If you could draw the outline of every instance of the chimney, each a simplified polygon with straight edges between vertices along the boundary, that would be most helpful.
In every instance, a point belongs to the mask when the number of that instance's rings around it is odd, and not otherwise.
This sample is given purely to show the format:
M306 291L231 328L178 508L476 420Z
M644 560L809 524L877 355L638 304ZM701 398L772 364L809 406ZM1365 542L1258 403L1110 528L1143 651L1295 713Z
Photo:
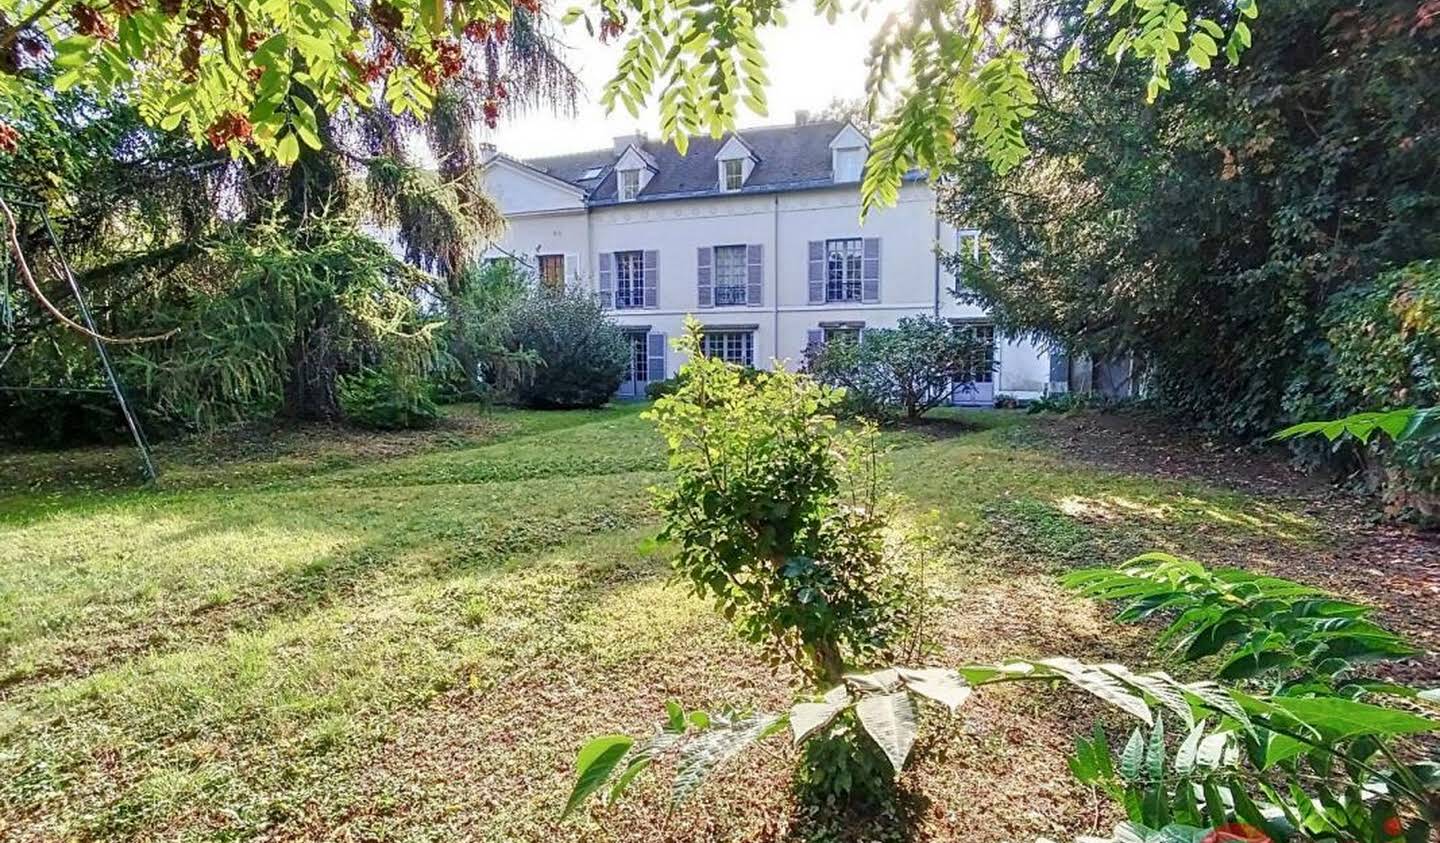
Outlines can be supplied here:
M613 153L618 156L622 154L629 145L634 145L642 149L647 137L643 132L637 131L628 135L617 136L613 140Z
M797 110L794 112L795 126L802 126L810 123L810 112L807 110Z

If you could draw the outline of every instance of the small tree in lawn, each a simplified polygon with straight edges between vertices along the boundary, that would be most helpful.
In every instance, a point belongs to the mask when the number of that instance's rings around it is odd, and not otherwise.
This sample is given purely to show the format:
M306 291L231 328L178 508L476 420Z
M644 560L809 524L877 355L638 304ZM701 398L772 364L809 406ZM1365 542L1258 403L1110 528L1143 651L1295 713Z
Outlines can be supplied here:
M912 420L949 401L955 390L970 390L982 369L991 365L986 344L961 327L935 316L903 317L894 329L867 329L861 342L844 340L813 345L806 352L805 369L822 383L845 388L853 410L869 416L902 416Z
M673 565L698 594L712 599L746 639L760 644L775 664L790 664L818 690L833 686L847 669L870 664L889 650L907 628L908 601L904 583L885 551L873 430L842 431L829 411L843 399L839 391L784 369L755 372L703 355L700 323L690 320L677 348L689 356L673 393L658 400L648 414L668 443L675 484L659 493L659 507L666 523L660 537L678 545Z

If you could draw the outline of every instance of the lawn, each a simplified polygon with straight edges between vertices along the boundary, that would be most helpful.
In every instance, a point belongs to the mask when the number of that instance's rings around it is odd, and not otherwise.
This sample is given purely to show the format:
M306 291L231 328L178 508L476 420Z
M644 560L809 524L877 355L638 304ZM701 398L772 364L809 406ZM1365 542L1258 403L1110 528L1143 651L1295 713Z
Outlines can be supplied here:
M121 448L0 456L0 839L687 840L828 839L835 823L807 815L786 792L792 755L780 740L741 761L674 813L658 780L622 806L559 823L576 750L589 734L646 730L673 697L695 706L779 706L788 699L786 675L776 675L702 603L668 580L665 554L646 541L657 527L646 489L665 480L664 450L634 405L589 413L456 412L438 432L374 435L322 430L228 437L162 446L166 475L154 490L125 484L133 455ZM1282 469L1219 456L1211 467L1171 464L1177 452L1111 460L1115 435L1011 413L981 412L887 435L897 522L932 522L942 538L928 576L939 597L937 663L1065 653L1087 659L1151 660L1139 630L1112 625L1105 608L1058 591L1054 574L1072 565L1113 562L1151 547L1186 553L1208 562L1268 567L1362 593L1375 576L1347 580L1331 562L1352 551L1354 504L1296 486ZM1077 695L1006 689L978 699L951 722L927 721L914 766L902 778L899 815L851 826L864 839L1063 839L1109 824L1108 807L1068 777L1063 756L1097 711ZM1429 621L1396 611L1388 619L1423 639Z

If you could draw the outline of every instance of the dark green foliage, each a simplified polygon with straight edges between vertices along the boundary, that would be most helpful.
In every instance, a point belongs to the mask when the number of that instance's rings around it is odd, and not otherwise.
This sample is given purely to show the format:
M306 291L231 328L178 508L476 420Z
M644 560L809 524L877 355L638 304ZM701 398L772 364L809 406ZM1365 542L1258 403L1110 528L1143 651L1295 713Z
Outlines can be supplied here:
M526 296L533 281L506 260L482 265L470 265L454 277L453 284L459 291L450 302L450 318L446 327L448 343L456 362L443 382L447 397L453 400L490 400L506 396L515 386L533 378L539 357L532 349L510 349L509 309Z
M1065 576L1064 584L1091 598L1127 600L1117 619L1133 623L1158 616L1170 621L1157 643L1170 646L1187 661L1218 656L1217 677L1230 680L1253 679L1288 693L1324 692L1355 696L1366 691L1366 683L1353 672L1363 662L1403 657L1415 652L1397 636L1370 620L1371 609L1290 580L1229 569L1211 571L1195 562L1152 552L1136 558L1117 569L1085 569Z
M697 594L710 598L746 639L761 645L775 664L789 663L816 686L833 686L848 667L872 663L898 641L908 621L907 585L885 548L883 514L879 504L873 431L843 432L829 413L841 399L837 392L800 375L781 370L746 375L741 368L703 355L700 325L692 320L678 348L690 358L681 371L679 388L648 412L668 444L675 483L660 493L658 504L665 521L661 537L679 546L672 564Z
M1130 94L1144 71L1129 63L1083 61L1067 74L1036 77L1043 104L1025 132L1032 159L999 178L977 152L965 152L942 196L942 214L953 222L985 231L995 258L991 266L965 267L968 296L992 308L998 322L1015 331L1045 333L1079 352L1136 352L1153 364L1153 392L1162 406L1189 420L1245 437L1263 436L1288 422L1392 405L1326 383L1329 367L1360 363L1344 340L1333 349L1337 294L1366 301L1381 272L1440 252L1440 99L1432 95L1440 73L1439 31L1414 0L1387 0L1362 6L1340 0L1263 3L1264 28L1239 66L1198 73L1188 66L1171 68L1169 87L1151 108ZM1077 36L1086 44L1106 42L1124 17L1096 19L1084 15L1085 0L1044 0L1014 6L1012 34L1026 50L1046 51ZM1421 348L1412 334L1398 357L1388 352L1366 375L1394 374L1396 362ZM1233 3L1193 4L1190 13L1224 20ZM1390 347L1393 318L1374 321L1376 349ZM1415 389L1432 376L1421 367L1401 381ZM1316 412L1316 400L1335 401L1333 413ZM1369 388L1385 390L1392 380L1380 377Z
M440 408L434 398L434 387L430 382L411 373L382 368L378 369L366 369L353 375L342 377L339 383L339 396L340 406L347 420L360 426L382 430L414 429L432 427L440 418Z
M629 363L629 347L618 325L606 315L596 296L588 290L578 287L554 290L535 287L509 307L505 314L508 349L515 352L528 351L536 356L536 368L532 377L514 386L515 399L523 406L544 409L599 407L609 401L621 384Z
M795 779L798 791L810 805L840 813L853 806L872 808L887 804L893 797L895 786L895 772L883 752L865 732L852 708L839 714L832 725L801 745L802 763L796 768Z
M1440 260L1426 260L1381 274L1373 285L1357 286L1332 297L1323 315L1326 349L1291 387L1292 403L1300 419L1331 419L1361 409L1430 406L1440 403ZM1388 437L1330 436L1333 452L1351 461L1369 488L1379 492L1390 516L1440 523L1440 427L1433 425L1408 426L1392 416Z
M179 324L179 333L163 343L135 346L121 364L129 382L143 394L148 414L172 425L193 428L228 421L267 417L280 412L299 418L337 418L340 414L337 378L382 364L398 376L415 377L435 371L442 359L436 334L439 324L423 320L411 294L422 277L390 256L385 248L344 221L319 219L298 230L287 230L279 221L228 235L208 249L203 267L214 275L212 286L181 291L150 303L152 308L144 327Z
M804 369L823 384L844 388L847 406L855 413L876 418L899 416L914 420L929 410L950 402L952 394L972 388L980 367L993 365L984 345L962 327L936 316L902 317L895 328L866 329L860 342L845 340L813 345L806 350Z

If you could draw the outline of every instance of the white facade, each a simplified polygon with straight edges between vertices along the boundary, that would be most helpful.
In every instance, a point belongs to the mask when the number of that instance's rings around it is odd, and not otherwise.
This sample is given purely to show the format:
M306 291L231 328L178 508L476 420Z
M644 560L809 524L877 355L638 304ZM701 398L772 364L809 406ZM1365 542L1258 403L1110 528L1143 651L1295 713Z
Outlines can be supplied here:
M514 258L549 271L551 281L561 265L569 282L582 284L603 295L618 323L634 329L637 379L625 391L643 394L643 382L671 375L682 361L666 340L680 334L686 315L696 316L716 338L716 354L750 354L753 365L798 365L806 347L829 331L891 327L903 316L929 314L986 328L986 312L954 299L955 280L940 261L936 248L951 251L978 243L973 232L955 230L936 217L934 192L920 181L906 182L895 207L873 210L861 224L858 186L850 169L854 153L842 143L819 151L841 169L830 183L735 190L725 179L724 158L747 151L729 137L708 165L715 174L715 190L708 195L646 198L644 187L634 200L594 200L599 190L568 182L504 156L493 156L485 169L487 188L509 221L505 235L486 254ZM997 364L990 383L958 398L958 403L989 404L999 393L1034 399L1050 389L1051 364L1047 350L1034 342L997 337L994 352ZM655 171L644 182L659 181L664 158L645 156ZM863 140L863 135L847 124L841 133ZM631 144L617 158L635 157ZM745 159L747 180L753 161Z

